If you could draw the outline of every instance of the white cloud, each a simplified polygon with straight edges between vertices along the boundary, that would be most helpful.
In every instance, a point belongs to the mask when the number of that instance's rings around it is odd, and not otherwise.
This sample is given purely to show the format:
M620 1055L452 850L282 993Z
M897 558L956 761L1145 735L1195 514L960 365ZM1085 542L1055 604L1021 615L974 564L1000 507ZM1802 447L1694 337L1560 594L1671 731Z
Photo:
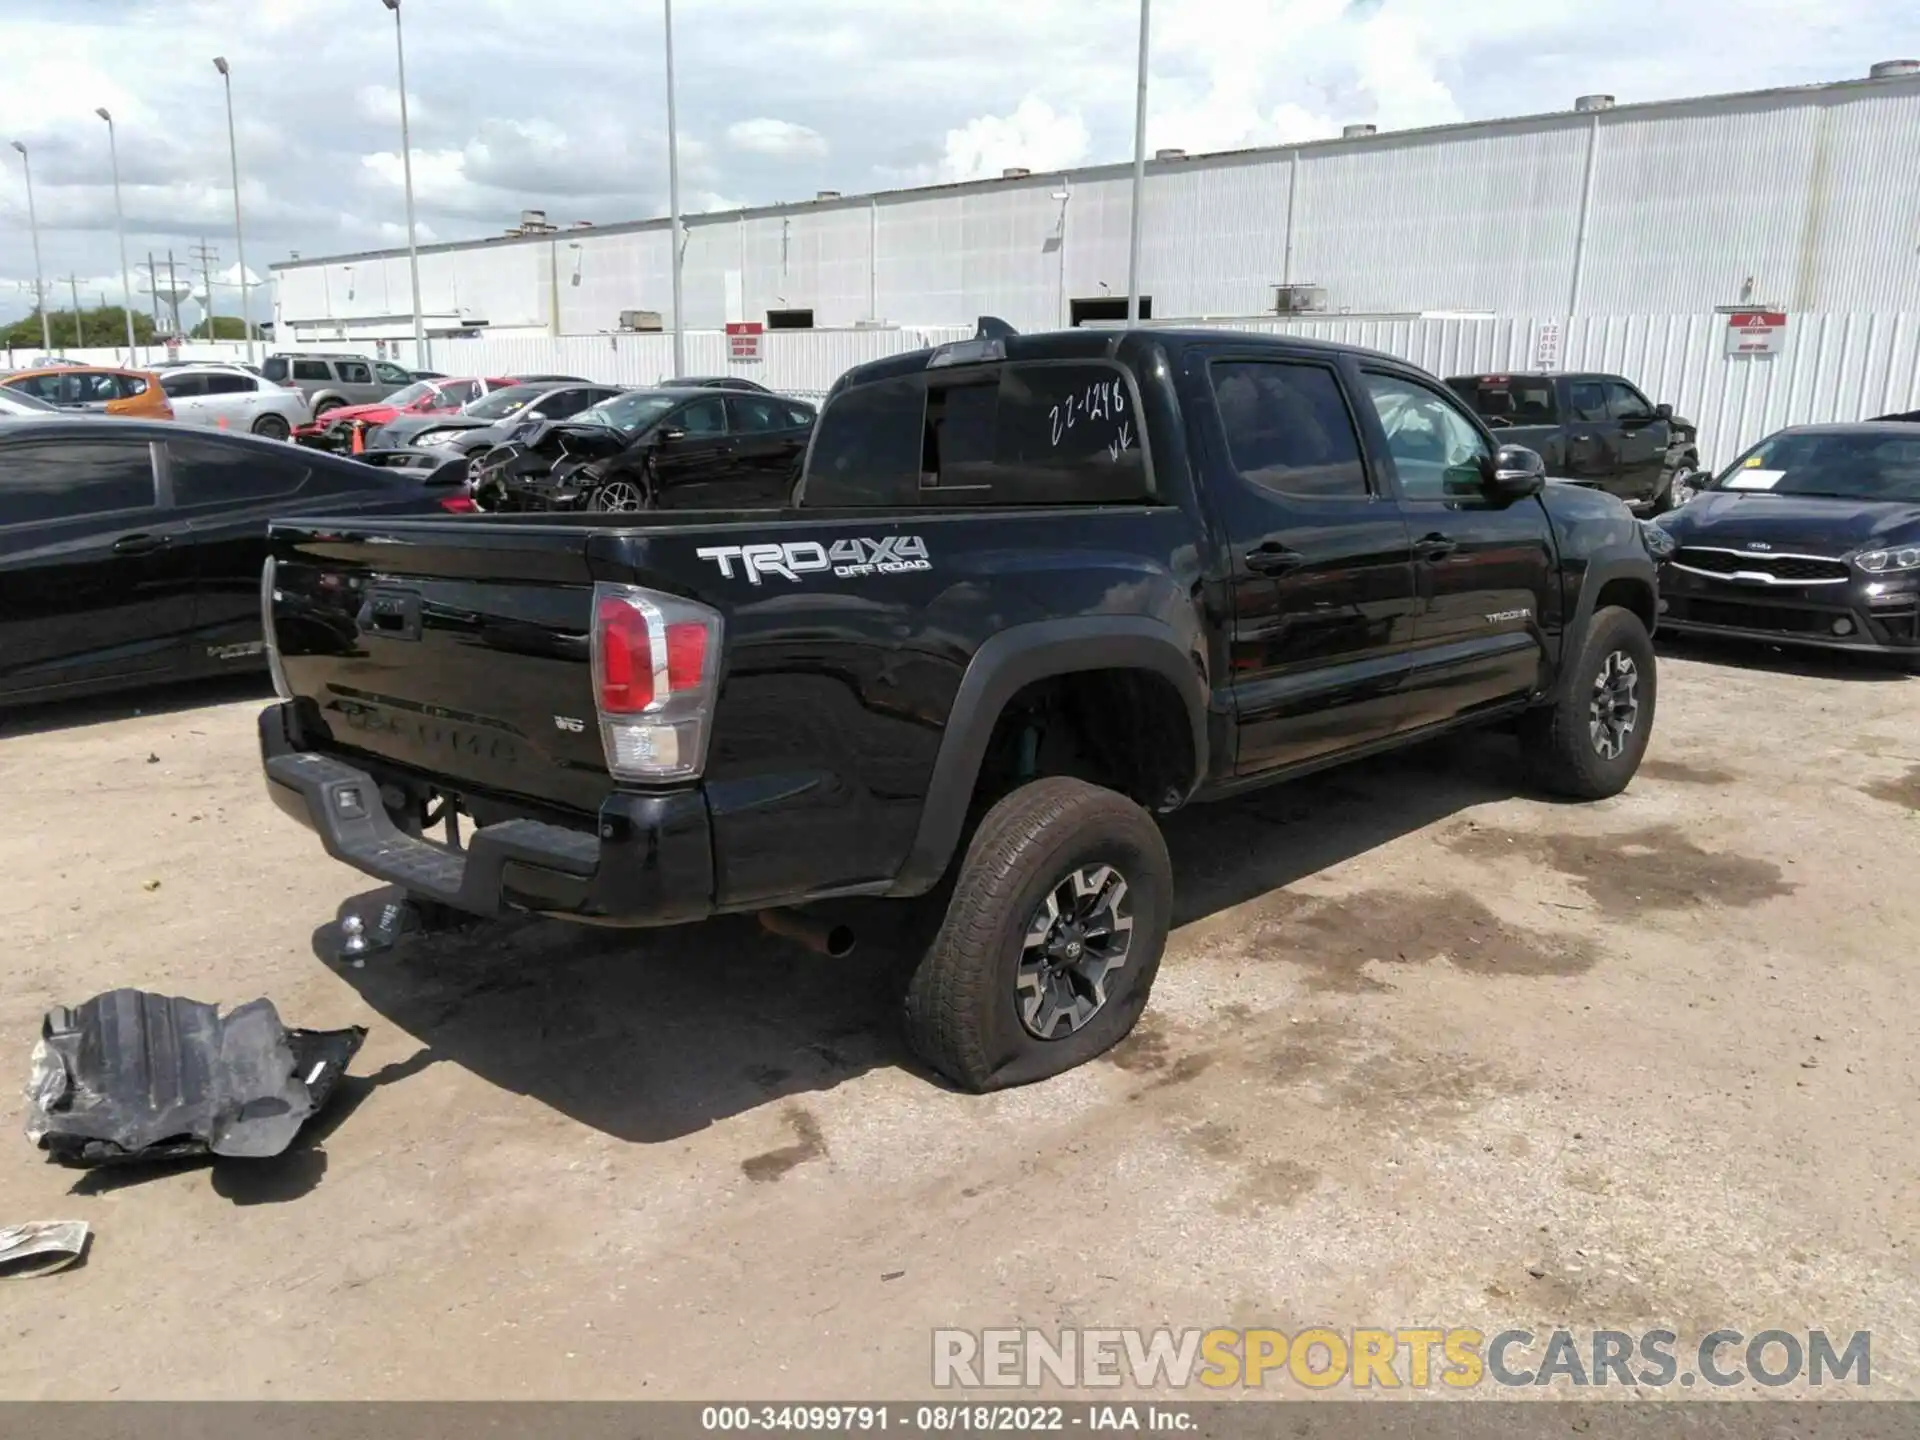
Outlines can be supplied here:
M953 181L996 176L1006 168L1020 166L1035 170L1056 169L1076 164L1087 158L1090 142L1088 128L1078 113L1059 114L1039 96L1027 95L1009 115L981 115L946 133L943 156L936 169L940 179Z
M30 146L47 274L117 272L105 128L91 113L100 104L114 112L131 259L204 236L224 248L231 238L224 103L211 55L229 58L251 262L396 244L403 216L390 18L374 4L367 24L337 24L340 0L113 0L1 0L0 137ZM1625 102L1859 76L1872 58L1920 52L1920 7L1880 0L1756 0L1508 0L1155 0L1148 143L1201 151L1328 136L1350 120L1402 126L1567 108L1578 93L1609 91ZM897 0L710 0L676 14L683 192L690 213L715 205L788 199L826 185L844 190L1126 159L1131 152L1136 36L1133 5L1066 0L971 0L965 7L904 5ZM567 0L564 24L519 0L466 0L406 10L416 188L423 231L446 239L499 232L525 208L604 223L665 213L666 177L659 8L626 0ZM0 315L24 311L27 297L6 283L32 277L19 157L0 148ZM1597 46L1597 33L1648 42Z
M362 119L377 123L396 126L400 123L399 91L396 87L384 84L368 84L357 88L354 98L356 110ZM409 91L407 95L408 127L433 121L435 112L424 104L417 93Z
M758 118L734 122L726 128L727 143L735 149L755 154L779 158L798 156L825 157L829 148L826 138L812 128L794 122L770 118Z

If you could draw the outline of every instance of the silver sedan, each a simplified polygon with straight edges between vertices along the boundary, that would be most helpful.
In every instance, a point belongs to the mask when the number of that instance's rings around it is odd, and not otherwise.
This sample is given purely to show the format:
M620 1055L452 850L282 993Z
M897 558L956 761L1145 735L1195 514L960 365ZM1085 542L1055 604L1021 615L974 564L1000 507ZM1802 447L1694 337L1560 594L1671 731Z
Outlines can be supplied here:
M247 432L275 439L287 439L295 427L309 423L312 417L308 400L299 390L280 386L239 366L209 363L169 367L159 372L160 384L172 407L177 423Z

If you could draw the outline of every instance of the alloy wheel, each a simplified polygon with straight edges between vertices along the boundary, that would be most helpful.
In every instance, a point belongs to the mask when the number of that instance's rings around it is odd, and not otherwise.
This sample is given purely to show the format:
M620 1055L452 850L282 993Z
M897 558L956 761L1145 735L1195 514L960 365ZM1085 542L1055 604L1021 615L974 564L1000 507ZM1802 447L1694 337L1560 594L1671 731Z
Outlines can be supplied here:
M1109 978L1127 963L1134 923L1128 903L1128 884L1119 871L1108 864L1080 866L1057 883L1032 915L1023 941L1015 988L1020 1016L1026 1031L1043 1040L1073 1035L1107 1004Z
M1622 650L1614 650L1607 655L1597 674L1590 702L1590 738L1596 752L1603 760L1614 760L1624 752L1636 727L1640 710L1637 689L1639 677L1635 661Z

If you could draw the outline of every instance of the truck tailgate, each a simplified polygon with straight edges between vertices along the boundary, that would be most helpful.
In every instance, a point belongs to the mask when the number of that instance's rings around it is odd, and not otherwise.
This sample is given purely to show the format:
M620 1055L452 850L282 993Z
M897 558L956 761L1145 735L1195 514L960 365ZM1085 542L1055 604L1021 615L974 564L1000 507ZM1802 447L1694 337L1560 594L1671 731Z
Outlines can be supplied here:
M591 587L585 528L438 521L276 522L271 536L274 631L287 684L301 704L302 723L317 726L328 749L374 756L415 768L448 784L593 813L610 789L593 701L590 658Z

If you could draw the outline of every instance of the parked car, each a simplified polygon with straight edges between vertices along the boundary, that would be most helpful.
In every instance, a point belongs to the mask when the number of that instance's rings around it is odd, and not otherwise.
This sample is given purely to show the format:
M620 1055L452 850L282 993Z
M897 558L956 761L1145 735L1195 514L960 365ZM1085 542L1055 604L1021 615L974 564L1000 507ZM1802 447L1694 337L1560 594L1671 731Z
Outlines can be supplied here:
M174 413L155 373L115 367L70 365L12 373L0 378L0 385L67 410L89 411L125 418L170 419Z
M109 423L78 416L0 421L0 704L42 700L263 666L260 579L269 516L317 512L349 516L458 513L473 508L463 483L437 484L417 473L383 470L249 436L143 422Z
M1764 439L1656 524L1673 546L1663 565L1662 624L1673 630L1880 654L1920 672L1920 432L1908 421L1792 427Z
M613 512L671 508L746 508L784 505L790 496L816 413L812 405L771 395L694 389L630 391L593 405L568 421L528 420L515 427L510 437L479 460L472 472L475 499L486 511L585 510Z
M415 383L409 371L391 362L346 354L315 353L309 354L278 354L267 357L261 369L265 378L300 391L306 397L315 418L341 406L377 402Z
M733 389L768 394L774 393L767 387L753 380L738 376L724 375L720 376L686 377L661 380L655 388L661 389L690 388L710 388Z
M298 390L282 387L237 367L211 363L170 367L159 374L159 384L172 406L177 421L198 426L246 431L276 440L287 440L295 427L311 424L312 416L306 397Z
M930 899L906 933L923 935L903 1006L912 1044L930 1065L971 1090L1029 1082L1080 1064L1123 1038L1144 1009L1175 908L1169 856L1153 815L1473 724L1513 721L1534 776L1550 791L1591 800L1618 793L1633 777L1655 721L1655 568L1642 525L1612 496L1545 483L1538 455L1500 443L1442 383L1398 358L1299 338L1196 330L1078 331L978 339L856 366L834 385L815 430L794 510L614 520L275 521L269 582L279 703L259 723L268 795L339 860L447 909L483 915L523 909L619 925L661 925L743 910L834 954L852 944L851 915L792 908L847 896ZM449 843L426 837L444 815Z
M416 449L426 452L423 458L435 462L456 457L470 464L470 478L477 479L481 458L522 422L571 418L584 409L622 393L618 387L578 383L528 383L490 392L453 415L406 415L397 417L367 435L367 446L376 449Z
M1697 430L1690 422L1674 415L1671 405L1650 403L1639 389L1621 376L1602 373L1535 372L1450 377L1446 383L1472 407L1503 442L1523 445L1540 453L1551 475L1612 493L1644 513L1657 514L1672 506L1675 481L1683 485L1699 468Z
M339 453L365 448L369 434L399 417L452 414L484 395L513 384L512 379L463 377L416 382L379 402L364 405L338 406L293 431L298 442Z

